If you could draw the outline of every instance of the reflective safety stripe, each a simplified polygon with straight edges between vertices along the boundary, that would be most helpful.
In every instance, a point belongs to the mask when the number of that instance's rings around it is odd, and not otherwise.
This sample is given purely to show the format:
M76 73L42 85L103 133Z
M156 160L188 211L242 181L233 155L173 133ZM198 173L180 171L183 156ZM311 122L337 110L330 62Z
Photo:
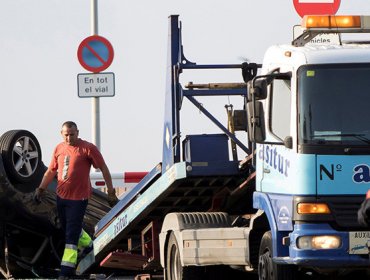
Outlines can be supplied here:
M91 238L88 234L87 232L82 229L78 243L78 249L80 250L87 247L92 246L92 242L93 243Z
M64 266L72 268L75 268L76 266L77 265L69 262L63 261L62 260L61 265Z
M65 246L64 253L62 259L61 265L62 265L70 267L75 267L77 263L77 257L78 255L77 246L72 244L66 244Z
M68 178L68 171L70 163L70 157L68 154L66 157L65 155L64 162L63 171L62 175L62 179L65 180Z

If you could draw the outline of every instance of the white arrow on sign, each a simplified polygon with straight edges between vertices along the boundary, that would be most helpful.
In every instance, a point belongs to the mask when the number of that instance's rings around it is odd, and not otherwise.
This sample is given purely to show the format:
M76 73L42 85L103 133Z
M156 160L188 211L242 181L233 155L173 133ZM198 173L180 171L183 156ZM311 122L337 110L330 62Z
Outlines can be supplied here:
M333 4L334 2L334 0L299 0L298 3L313 3L311 4L318 3L324 3Z

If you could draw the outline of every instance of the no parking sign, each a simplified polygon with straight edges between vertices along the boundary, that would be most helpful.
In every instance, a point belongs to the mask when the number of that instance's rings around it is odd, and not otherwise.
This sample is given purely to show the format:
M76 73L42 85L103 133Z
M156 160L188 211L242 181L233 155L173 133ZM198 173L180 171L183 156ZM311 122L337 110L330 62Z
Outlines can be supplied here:
M78 48L78 54L77 52L78 59L80 63L85 69L94 73L98 73L108 68L111 64L113 60L114 53L113 48L111 44L108 40L101 36L97 35L93 35L84 39L80 44Z
M334 15L338 11L340 4L340 0L293 0L294 6L298 14L302 17L306 15Z

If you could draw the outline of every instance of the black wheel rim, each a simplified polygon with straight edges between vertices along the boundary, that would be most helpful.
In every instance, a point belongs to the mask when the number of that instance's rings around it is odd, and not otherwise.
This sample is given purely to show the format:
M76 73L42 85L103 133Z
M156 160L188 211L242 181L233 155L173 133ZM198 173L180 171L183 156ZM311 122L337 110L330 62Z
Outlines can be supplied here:
M264 253L264 254L260 256L259 261L259 269L258 267L259 273L259 280L272 280L273 278L273 273L272 262L269 251Z

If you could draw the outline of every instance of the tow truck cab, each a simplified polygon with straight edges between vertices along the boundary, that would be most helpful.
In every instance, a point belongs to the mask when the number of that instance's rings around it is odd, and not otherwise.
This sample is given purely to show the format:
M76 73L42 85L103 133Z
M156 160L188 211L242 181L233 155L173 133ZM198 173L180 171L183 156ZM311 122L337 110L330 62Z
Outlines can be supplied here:
M370 127L368 122L370 118L369 106L370 102L370 42L350 42L337 44L312 44L309 40L322 33L369 32L369 17L320 16L308 16L304 21L305 32L290 45L272 46L266 52L263 63L262 74L250 82L256 95L249 95L249 106L250 138L256 143L256 191L254 195L254 207L263 210L267 216L276 248L273 259L277 262L321 267L364 265L368 264L366 241L369 236L360 232L366 229L360 227L357 221L357 211L370 185Z

